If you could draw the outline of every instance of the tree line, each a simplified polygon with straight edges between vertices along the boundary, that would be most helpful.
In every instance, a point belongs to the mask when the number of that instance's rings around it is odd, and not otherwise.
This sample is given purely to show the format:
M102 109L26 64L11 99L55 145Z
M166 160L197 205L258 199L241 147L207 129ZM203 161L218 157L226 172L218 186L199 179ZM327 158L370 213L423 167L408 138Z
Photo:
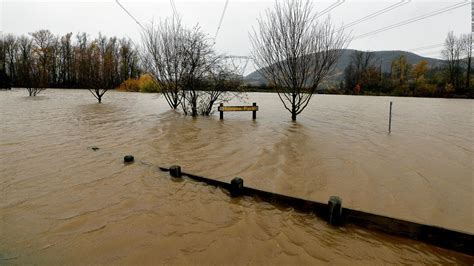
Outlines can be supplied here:
M381 62L376 58L374 53L370 52L355 51L351 56L350 64L344 69L344 80L340 82L338 90L347 94L385 94L403 96L446 97L474 97L474 91L473 82L474 74L471 66L473 39L472 34L466 34L456 37L453 32L449 32L446 38L442 54L444 61L443 65L430 67L427 61L423 60L418 63L413 65L408 62L405 55L400 55L391 62L390 72L382 72Z
M27 35L17 36L10 34L3 36L0 40L0 88L25 87L32 97L47 88L87 88L100 103L104 94L109 90L119 87L125 90L141 90L153 92L161 92L172 109L180 109L185 113L193 116L211 114L213 106L218 102L227 101L237 95L243 77L238 74L237 68L232 66L226 56L217 53L214 49L214 44L198 26L189 28L184 26L179 17L173 17L147 26L142 33L142 46L138 47L129 39L113 37L108 38L101 34L92 40L86 33L80 33L75 36L71 33L58 37L47 30L40 30Z
M17 36L9 34L0 37L0 72L1 82L0 87L4 88L17 87L26 87L31 97L48 88L54 87L67 88L89 88L99 102L106 90L114 88L129 78L137 78L141 72L137 48L130 39L111 37L107 37L101 34L93 40L87 33L79 33L74 36L71 32L61 36L52 34L49 30L39 30L27 35Z

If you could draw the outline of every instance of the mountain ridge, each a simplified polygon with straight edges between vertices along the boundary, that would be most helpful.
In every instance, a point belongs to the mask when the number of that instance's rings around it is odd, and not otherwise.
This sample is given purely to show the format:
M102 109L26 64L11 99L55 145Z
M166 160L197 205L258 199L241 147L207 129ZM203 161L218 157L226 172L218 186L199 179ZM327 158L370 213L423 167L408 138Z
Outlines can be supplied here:
M391 64L394 59L401 55L405 55L408 63L412 64L416 64L425 59L428 63L429 67L438 67L442 65L445 61L441 59L434 58L421 56L415 53L407 51L399 50L382 50L380 51L369 51L374 53L376 61L381 64L382 72L386 73L390 72ZM343 51L333 70L333 77L328 81L339 81L343 79L344 68L351 63L351 56L355 51L359 51L361 50L349 49L343 49ZM249 74L244 77L244 82L248 85L266 85L267 81L258 73L258 70L257 70Z

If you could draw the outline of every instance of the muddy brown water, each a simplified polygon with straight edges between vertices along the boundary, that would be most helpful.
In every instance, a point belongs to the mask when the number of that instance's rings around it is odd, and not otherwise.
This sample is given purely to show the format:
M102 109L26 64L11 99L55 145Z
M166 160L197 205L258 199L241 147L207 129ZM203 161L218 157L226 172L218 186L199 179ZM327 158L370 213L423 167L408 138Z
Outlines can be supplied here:
M473 208L474 164L474 102L470 100L316 95L307 110L293 123L275 94L248 93L246 103L257 102L260 107L256 121L252 121L251 112L225 113L225 121L219 121L218 115L194 119L169 110L163 98L150 94L107 92L103 104L97 104L87 90L48 90L36 97L26 97L25 90L0 91L0 264L149 264L162 263L185 264L282 264L290 265L332 263L340 264L423 263L429 264L474 263L473 257L410 240L385 235L350 226L334 228L314 216L249 198L231 199L226 191L189 180L178 182L158 170L157 166L181 165L185 171L227 181L236 176L242 176L248 186L288 195L324 202L333 194L342 197L344 206L365 211L474 234ZM387 135L389 100L394 102L392 134ZM125 154L133 154L137 161L125 166L122 161Z

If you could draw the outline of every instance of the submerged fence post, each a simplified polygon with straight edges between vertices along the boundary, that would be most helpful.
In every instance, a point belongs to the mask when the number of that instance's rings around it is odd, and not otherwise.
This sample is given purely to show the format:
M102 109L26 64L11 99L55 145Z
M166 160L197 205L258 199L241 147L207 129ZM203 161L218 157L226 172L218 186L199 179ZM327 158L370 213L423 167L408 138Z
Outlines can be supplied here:
M342 199L339 197L335 196L331 196L328 202L328 206L329 214L328 220L329 224L335 225L339 225L341 224L342 206Z
M388 132L389 131L388 133L390 134L391 133L391 129L392 113L392 101L390 101L390 105L389 118L389 128Z
M223 120L223 117L224 113L222 109L223 105L223 103L220 103L220 108L221 106L220 113L220 119Z
M231 185L230 189L231 195L232 197L236 197L240 195L242 192L243 187L244 183L243 179L239 177L235 177L235 178L231 180Z
M124 158L124 162L127 163L132 163L134 160L134 156L132 155L125 155ZM92 148L92 149L96 150L93 148Z
M171 176L176 178L180 178L182 176L181 167L177 165L174 165L170 167L169 170Z

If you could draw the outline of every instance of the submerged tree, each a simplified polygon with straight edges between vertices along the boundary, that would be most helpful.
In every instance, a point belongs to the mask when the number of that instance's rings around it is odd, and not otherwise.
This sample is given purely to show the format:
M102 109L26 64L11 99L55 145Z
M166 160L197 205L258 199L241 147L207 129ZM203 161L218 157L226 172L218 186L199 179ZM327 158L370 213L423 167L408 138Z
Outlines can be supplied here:
M225 99L224 89L235 86L235 79L228 68L224 70L222 56L217 55L214 49L213 44L200 27L187 28L182 25L179 18L175 17L162 21L158 24L152 24L143 30L142 37L143 52L142 60L147 72L151 74L154 81L158 84L160 91L164 96L169 106L173 109L180 107L184 114L194 116L201 114L206 115L210 114L215 103L219 100ZM223 79L227 79L225 83Z
M18 40L18 49L17 68L18 80L21 81L20 85L26 88L30 96L35 96L45 89L42 85L42 74L40 68L40 62L38 54L35 51L33 40L25 36L21 36Z
M143 53L142 60L146 70L150 73L158 85L167 102L172 109L177 109L180 105L182 100L181 83L184 73L184 49L183 45L185 36L185 30L179 18L175 17L163 21L158 24L150 24L142 33L142 37Z
M32 35L33 41L34 63L31 64L31 70L36 84L40 87L44 89L50 84L50 79L49 81L50 74L55 73L54 69L53 62L55 58L54 53L55 40L55 36L48 30L40 30L30 34Z
M347 35L342 31L337 31L329 19L323 22L319 22L312 9L311 1L293 0L286 0L281 2L276 1L273 9L267 11L265 16L258 19L259 29L252 32L251 37L254 61L259 69L260 74L264 77L274 86L283 105L291 114L292 120L296 120L297 115L305 109L319 85L329 74L349 40Z
M181 101L182 109L185 114L190 114L193 116L198 116L198 108L199 100L202 96L204 88L204 82L206 77L211 71L213 66L217 64L218 58L213 49L211 42L197 25L193 29L185 31L183 42L183 50L184 58L183 62L182 93L183 100Z
M119 71L117 61L119 56L117 47L118 43L117 39L113 37L108 39L105 36L99 35L100 36L88 45L86 51L86 64L88 76L86 82L86 86L92 94L101 104L102 98L107 91L114 88L119 85Z
M200 104L200 113L203 115L210 115L215 105L221 102L226 102L239 95L241 91L239 89L243 81L242 76L235 74L237 73L236 69L226 62L225 58L219 58L218 62L215 62L206 78L205 85L205 89L202 93Z

